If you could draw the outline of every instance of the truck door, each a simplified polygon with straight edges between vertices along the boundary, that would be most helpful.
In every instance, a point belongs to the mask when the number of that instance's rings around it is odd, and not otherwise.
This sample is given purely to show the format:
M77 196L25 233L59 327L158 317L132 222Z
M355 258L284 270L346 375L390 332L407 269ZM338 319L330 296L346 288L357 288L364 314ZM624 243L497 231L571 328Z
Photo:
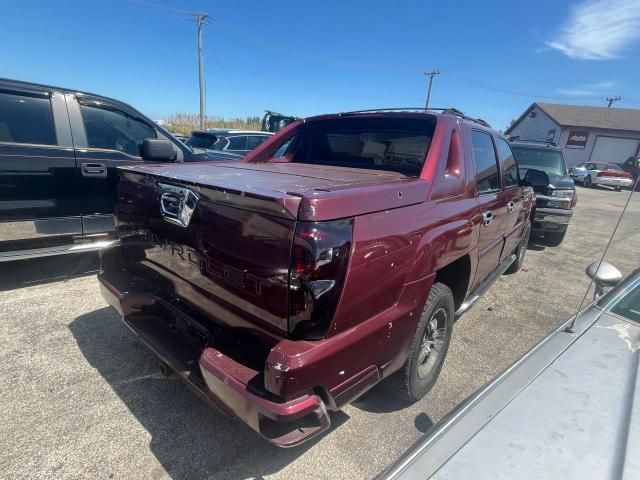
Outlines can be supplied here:
M506 202L507 207L505 233L505 245L501 256L501 260L505 259L514 252L520 242L522 236L522 232L526 222L526 212L524 208L524 195L519 183L519 175L516 161L510 146L507 141L499 137L495 137L502 180L502 186L503 196Z
M79 166L82 197L81 210L83 226L85 235L104 233L115 230L114 213L116 187L119 181L117 167L139 163L143 161L140 155L140 147L144 138L158 138L157 132L152 123L140 118L133 113L116 105L112 105L102 99L83 96L78 98L68 95L69 112L76 150L76 159Z
M476 169L478 211L476 216L479 220L478 264L473 284L473 289L484 281L497 269L503 249L507 207L500 185L499 171L497 158L493 140L491 134L473 129L471 136Z
M23 249L42 247L49 237L73 236L82 234L75 161L64 95L51 91L0 85L0 250Z

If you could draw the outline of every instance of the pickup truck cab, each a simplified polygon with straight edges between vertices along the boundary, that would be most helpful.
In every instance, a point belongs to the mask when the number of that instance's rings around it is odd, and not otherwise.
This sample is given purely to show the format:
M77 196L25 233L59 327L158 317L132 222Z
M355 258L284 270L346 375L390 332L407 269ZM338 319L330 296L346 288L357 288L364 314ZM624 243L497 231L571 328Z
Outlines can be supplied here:
M0 176L2 180L0 200L0 261L6 261L97 249L109 243L115 232L114 214L116 186L119 180L117 166L153 162L172 163L207 159L205 151L192 150L145 116L122 102L97 95L56 87L4 79L0 79Z
M453 110L441 113L404 111L352 112L297 120L249 154L243 162L145 165L122 168L117 201L119 245L102 251L99 280L104 298L122 315L125 323L162 361L163 369L174 371L208 402L241 419L275 445L293 446L329 428L328 410L338 410L384 379L390 390L411 403L423 397L435 383L444 362L455 318L468 309L502 272L519 270L525 256L533 201L532 189L520 185L517 165L508 142L485 124Z
M577 196L574 182L568 171L562 149L553 144L520 140L510 142L518 163L520 174L524 179L529 169L533 169L545 172L549 178L547 184L535 188L536 194L536 203L532 225L532 233L544 235L545 241L552 246L559 246L565 238L573 213L573 209L577 201Z

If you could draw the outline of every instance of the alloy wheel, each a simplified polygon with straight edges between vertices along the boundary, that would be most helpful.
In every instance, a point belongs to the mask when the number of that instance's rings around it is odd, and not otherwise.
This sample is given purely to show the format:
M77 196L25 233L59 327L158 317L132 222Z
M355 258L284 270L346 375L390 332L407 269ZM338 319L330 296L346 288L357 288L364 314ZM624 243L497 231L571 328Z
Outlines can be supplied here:
M420 349L417 364L417 372L420 379L427 377L434 367L438 364L438 360L444 351L445 335L445 329L448 314L444 308L439 308L433 314L427 323L424 335L420 345Z

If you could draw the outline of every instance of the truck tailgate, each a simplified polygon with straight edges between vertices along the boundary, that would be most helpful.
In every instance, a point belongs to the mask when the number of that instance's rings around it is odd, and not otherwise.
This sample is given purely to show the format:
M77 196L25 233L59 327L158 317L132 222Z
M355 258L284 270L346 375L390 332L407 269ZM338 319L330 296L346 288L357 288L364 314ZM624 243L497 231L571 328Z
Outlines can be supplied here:
M158 294L170 300L177 299L200 311L215 312L217 321L224 326L283 336L287 329L287 287L290 253L296 221L296 213L300 198L280 192L233 191L201 186L173 178L166 178L130 170L122 170L117 199L118 230L121 240L121 255L124 268L138 276L143 283L154 286ZM193 203L192 215L184 224L170 211L175 191L188 191Z

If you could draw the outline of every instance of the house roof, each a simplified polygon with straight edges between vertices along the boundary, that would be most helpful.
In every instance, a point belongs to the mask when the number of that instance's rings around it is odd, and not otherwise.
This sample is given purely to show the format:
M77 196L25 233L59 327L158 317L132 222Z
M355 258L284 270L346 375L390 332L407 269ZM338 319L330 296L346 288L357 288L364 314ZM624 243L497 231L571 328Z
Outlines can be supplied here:
M531 105L515 123L506 130L507 134L527 116L531 110L537 107L550 117L557 124L564 127L574 127L631 131L636 132L640 132L640 109L613 108L559 104L541 103L536 102Z

